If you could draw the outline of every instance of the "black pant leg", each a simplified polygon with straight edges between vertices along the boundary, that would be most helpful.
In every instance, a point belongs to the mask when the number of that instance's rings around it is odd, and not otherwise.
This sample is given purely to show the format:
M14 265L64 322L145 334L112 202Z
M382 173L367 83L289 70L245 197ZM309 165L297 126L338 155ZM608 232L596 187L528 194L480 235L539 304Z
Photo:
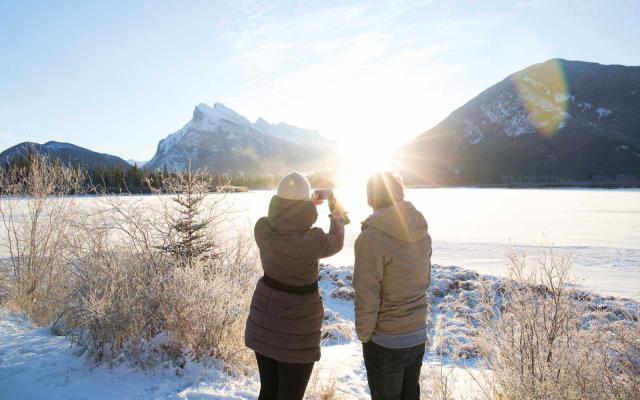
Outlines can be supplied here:
M363 344L363 352L368 383L370 390L372 400L401 400L405 365L402 359L402 351L386 348L371 342Z
M259 371L261 387L258 400L277 400L278 390L278 362L275 360L255 352Z
M278 362L278 387L277 400L302 400L308 383L313 370L314 363L305 363L295 364Z
M402 391L402 400L420 400L420 375L424 353L424 344L420 347L408 349L409 355L408 353L410 363L405 367L404 372Z

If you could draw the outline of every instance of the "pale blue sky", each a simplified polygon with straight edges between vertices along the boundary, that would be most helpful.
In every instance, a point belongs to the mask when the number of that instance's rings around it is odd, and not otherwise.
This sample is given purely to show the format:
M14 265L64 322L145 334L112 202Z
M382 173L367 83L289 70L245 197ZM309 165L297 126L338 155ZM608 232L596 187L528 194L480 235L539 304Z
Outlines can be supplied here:
M517 70L552 57L640 66L640 1L417 1L295 2L225 1L0 1L0 150L24 140L43 142L49 140L67 141L98 151L141 160L151 158L160 139L182 127L190 118L195 104L220 101L253 120L260 115L272 122L284 121L304 127L313 128L349 147L365 142L373 148L389 149L429 128L479 92Z

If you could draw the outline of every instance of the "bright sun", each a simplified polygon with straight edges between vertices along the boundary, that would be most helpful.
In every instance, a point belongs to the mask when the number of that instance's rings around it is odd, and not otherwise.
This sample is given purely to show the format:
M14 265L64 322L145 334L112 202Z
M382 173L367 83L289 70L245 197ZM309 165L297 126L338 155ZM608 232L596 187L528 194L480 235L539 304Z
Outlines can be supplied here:
M363 186L368 178L370 176L376 172L392 168L393 164L393 148L386 147L382 145L373 145L369 144L365 145L360 144L358 145L343 145L340 152L341 158L341 165L338 176L338 186L347 189Z

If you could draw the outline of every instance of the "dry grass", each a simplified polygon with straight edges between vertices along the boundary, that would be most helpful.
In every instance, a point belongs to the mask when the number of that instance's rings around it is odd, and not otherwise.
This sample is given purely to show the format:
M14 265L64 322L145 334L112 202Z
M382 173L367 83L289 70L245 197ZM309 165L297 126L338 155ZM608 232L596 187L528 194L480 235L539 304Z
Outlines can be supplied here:
M174 268L170 262L162 263L152 262L140 255L121 251L104 253L93 248L91 254L81 260L75 272L77 279L64 316L66 324L75 328L78 333L74 338L98 360L109 361L132 345L139 345L138 341L148 341L160 334L169 333L173 341L178 343L196 359L212 356L234 363L244 361L243 328L252 286L255 279L253 266L232 260L216 261L219 272L213 275L205 268Z
M17 166L8 171L0 171L0 219L1 229L0 252L7 256L1 271L3 275L0 282L3 287L5 304L12 310L26 312L35 323L44 324L50 322L60 312L62 304L57 300L64 298L69 289L67 282L69 270L67 238L72 235L70 220L75 217L76 203L74 198L67 195L79 193L84 176L82 171L69 168L59 163L51 163L42 155L33 154L28 156L29 164Z
M453 368L445 367L441 362L438 368L423 368L420 385L421 393L420 400L454 400L454 389L456 384L456 380L453 374Z
M488 288L484 292L483 301L486 312L481 322L477 345L484 366L492 372L481 380L486 397L516 399L638 399L639 369L638 324L632 319L609 319L603 314L589 313L569 287L570 258L556 255L550 250L541 250L537 257L530 259L520 256L511 257L510 277L498 291Z
M339 400L343 397L337 393L337 383L334 376L330 376L328 380L324 381L320 380L320 372L318 367L316 366L313 373L306 391L305 398L307 400Z
M96 197L89 207L80 208L75 197L62 195L77 193L84 178L81 172L49 161L43 156L36 156L28 168L5 171L1 176L0 220L7 238L0 242L9 256L0 272L0 297L12 310L24 312L35 322L42 325L52 324L55 332L68 335L97 361L106 362L130 361L143 367L150 366L158 359L172 359L181 365L186 357L201 359L212 356L241 366L250 352L244 351L243 337L244 323L253 287L257 278L257 260L249 238L237 232L222 231L220 223L228 212L221 201L223 194L208 195L209 184L204 174L193 172L199 184L187 187L180 174L167 179L167 189L150 197L112 196L104 194ZM181 204L190 199L198 198L197 206L206 196L212 198L203 209L193 206L188 219L180 218ZM189 248L202 251L172 252L166 250L188 242ZM192 236L186 223L198 228Z

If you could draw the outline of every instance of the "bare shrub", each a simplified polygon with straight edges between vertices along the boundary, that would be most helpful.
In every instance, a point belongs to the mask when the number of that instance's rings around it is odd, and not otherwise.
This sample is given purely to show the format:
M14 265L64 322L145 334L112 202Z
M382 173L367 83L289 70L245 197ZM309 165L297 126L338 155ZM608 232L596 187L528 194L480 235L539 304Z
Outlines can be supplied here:
M162 290L163 277L168 270L150 268L150 263L139 262L135 254L121 250L112 252L103 251L104 248L93 248L84 257L80 258L74 271L76 275L64 318L66 325L73 328L73 339L84 347L98 361L111 361L112 355L120 352L129 340L149 340L162 330L162 318L159 312L159 299L157 294Z
M337 392L337 383L335 378L332 374L325 382L320 379L320 369L316 367L311 378L304 397L307 400L338 400L342 398Z
M103 195L97 199L97 206L85 213L77 227L84 234L75 236L71 247L74 257L73 286L65 316L65 325L75 330L74 338L98 361L117 361L123 358L145 367L153 364L153 360L146 357L144 349L167 352L167 356L180 365L186 356L201 359L211 356L239 364L250 352L244 351L243 330L251 293L257 277L255 252L246 236L215 229L215 222L223 218L226 208L218 207L219 199L211 199L206 210L193 208L185 223L183 203L174 199L186 196L181 192L165 195L159 192L150 197L115 196ZM190 187L190 193L204 201L208 185ZM197 225L196 236L184 236L191 223ZM207 243L206 251L199 252L199 243ZM160 337L171 340L161 340L161 346L152 346ZM171 242L183 247L166 247ZM180 249L177 253L167 249ZM171 190L181 189L174 185ZM187 243L179 240L192 240Z
M637 322L612 323L609 319L594 317L589 321L585 320L584 303L575 300L574 291L570 290L568 275L571 260L567 257L555 255L552 250L543 250L532 260L522 256L512 256L510 264L510 279L504 280L499 288L485 287L482 293L486 311L481 321L477 343L477 347L483 363L491 371L481 382L485 387L485 393L492 393L495 398L524 399L624 399L637 398L637 381L638 377Z
M600 362L599 367L608 386L612 399L637 399L640 395L640 325L638 321L639 314L627 315L625 319L603 323L600 329L600 335L606 339L602 345L604 349L603 355L595 360Z
M445 367L442 362L435 368L423 368L420 387L421 393L420 398L423 400L454 400L454 388L456 383L455 378L453 375L453 368Z
M11 165L7 171L0 171L0 218L2 226L2 237L0 241L0 252L5 253L8 257L5 261L3 282L9 307L17 311L26 312L33 321L39 324L46 324L52 321L59 312L68 288L67 282L68 272L68 256L66 239L74 234L70 229L69 221L75 217L76 201L67 195L80 193L85 176L84 172L48 159L43 155L33 153L27 156L24 163Z
M0 259L0 306L7 305L5 304L9 301L11 289L10 284L8 262Z
M197 358L210 355L237 363L245 360L253 354L244 348L244 324L249 307L252 290L256 280L255 258L243 253L251 251L246 240L240 239L230 257L215 260L213 268L183 269L173 269L170 278L171 286L164 291L162 304L167 330L171 331L180 342L190 346ZM212 269L217 272L211 274Z
M41 155L34 154L27 157L27 163L16 164L7 171L0 171L0 218L2 225L1 249L7 257L0 260L0 300L15 311L26 312L36 324L50 325L54 333L68 335L97 361L112 363L127 361L145 367L169 360L181 367L187 357L201 359L211 356L242 365L250 352L244 350L243 331L253 286L257 278L255 251L248 237L239 232L222 230L222 223L229 212L222 194L209 194L213 186L210 177L203 172L191 171L173 174L162 182L162 189L147 197L99 194L78 207L79 198L71 195L80 194L85 177L83 172L52 161Z
M133 254L122 251L112 252L108 255L98 249L93 249L92 264L84 262L76 271L78 278L68 308L67 323L77 329L76 341L84 346L97 361L110 361L119 354L129 349L141 346L140 342L151 340L160 334L168 334L196 359L212 356L235 362L243 360L245 354L242 334L252 285L255 281L254 265L231 260L221 261L220 273L212 275L201 268L176 268L169 263L156 267ZM131 360L140 365L145 364L140 356L136 356Z

